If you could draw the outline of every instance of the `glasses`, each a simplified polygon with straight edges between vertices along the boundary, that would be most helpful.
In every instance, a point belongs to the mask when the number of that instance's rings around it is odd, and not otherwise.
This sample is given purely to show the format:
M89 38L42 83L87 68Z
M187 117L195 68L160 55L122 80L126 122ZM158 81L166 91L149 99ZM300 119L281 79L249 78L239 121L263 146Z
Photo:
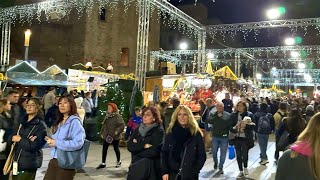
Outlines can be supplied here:
M26 108L34 108L36 106L33 104L29 105L26 105Z
M143 116L153 116L153 114L151 113L144 113Z

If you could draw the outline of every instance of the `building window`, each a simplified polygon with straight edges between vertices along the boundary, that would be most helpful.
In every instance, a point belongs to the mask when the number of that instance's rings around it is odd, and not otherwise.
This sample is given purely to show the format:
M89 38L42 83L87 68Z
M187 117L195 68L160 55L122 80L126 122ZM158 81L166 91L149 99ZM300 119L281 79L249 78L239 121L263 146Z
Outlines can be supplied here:
M121 51L120 67L121 66L129 66L129 48L122 48Z
M106 21L106 9L103 7L100 9L99 16L100 21Z

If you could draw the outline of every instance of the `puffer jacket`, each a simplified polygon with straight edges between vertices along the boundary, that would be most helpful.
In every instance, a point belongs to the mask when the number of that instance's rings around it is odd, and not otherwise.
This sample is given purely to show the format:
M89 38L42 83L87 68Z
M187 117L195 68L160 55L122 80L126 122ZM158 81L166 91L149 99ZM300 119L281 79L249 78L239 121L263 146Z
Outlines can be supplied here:
M21 140L17 143L16 144L14 152L14 161L18 161L18 171L33 171L42 166L43 156L42 148L46 143L45 139L46 133L46 126L41 117L37 116L28 122L27 120L27 116L25 116L22 121L21 126L22 124L19 134L21 136ZM32 143L29 139L30 136L36 136L37 138ZM11 137L9 140L11 141ZM17 130L16 133L14 134L17 134ZM19 156L20 153L20 158Z
M125 123L121 115L120 114L116 114L108 119L107 115L102 124L102 127L100 132L101 138L106 139L108 134L114 138L114 140L120 140L120 136L124 129L125 125ZM117 136L116 134L115 132L117 132Z

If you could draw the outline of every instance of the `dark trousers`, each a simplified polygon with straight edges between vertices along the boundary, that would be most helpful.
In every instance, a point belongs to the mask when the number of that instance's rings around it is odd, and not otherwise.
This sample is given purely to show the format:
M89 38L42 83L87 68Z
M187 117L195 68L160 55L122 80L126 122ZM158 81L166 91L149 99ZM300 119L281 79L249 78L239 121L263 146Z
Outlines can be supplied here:
M35 180L36 175L36 171L32 172L32 171L29 172L25 171L23 172L19 172L18 175L14 175L12 176L12 180Z
M278 161L280 152L279 149L277 147L279 139L279 138L276 137L276 140L275 147L276 145L274 157L276 161L277 159Z
M248 164L248 150L249 152L248 143L248 139L246 138L238 138L238 136L235 140L235 148L237 157L237 161L238 165L240 171L243 171L243 167L246 168L247 168Z
M120 140L113 140L112 144L117 158L117 161L120 161L120 155L119 144ZM104 141L103 145L102 158L102 163L105 163L106 162L107 152L110 144L108 142Z
M73 169L63 169L58 166L58 162L57 159L51 159L49 163L47 171L45 175L44 180L73 180L76 173L77 172Z
M4 175L3 173L3 169L6 162L6 160L0 160L0 171L1 169L0 174L0 180L9 180L9 175Z

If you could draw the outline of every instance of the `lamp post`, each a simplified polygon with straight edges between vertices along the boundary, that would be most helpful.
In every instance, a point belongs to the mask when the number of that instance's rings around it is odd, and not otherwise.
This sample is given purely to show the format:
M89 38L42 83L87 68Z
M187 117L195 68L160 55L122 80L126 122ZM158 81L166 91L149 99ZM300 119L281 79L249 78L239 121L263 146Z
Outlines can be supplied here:
M25 53L24 60L28 60L28 53L29 49L30 39L31 34L32 34L30 29L27 29L25 32L25 39L24 43L25 49Z

